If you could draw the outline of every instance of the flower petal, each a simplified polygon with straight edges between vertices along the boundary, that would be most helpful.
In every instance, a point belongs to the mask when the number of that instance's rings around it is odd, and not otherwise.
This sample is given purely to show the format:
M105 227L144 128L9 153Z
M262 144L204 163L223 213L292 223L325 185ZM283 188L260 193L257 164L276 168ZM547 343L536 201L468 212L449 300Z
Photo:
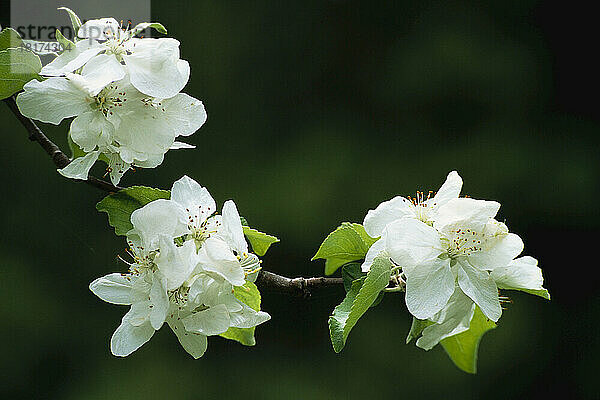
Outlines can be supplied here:
M121 63L117 61L116 57L112 54L100 54L91 59L83 68L81 75L69 73L66 74L67 78L82 90L90 94L90 96L95 96L110 83L123 79L126 73L125 69Z
M32 80L25 84L23 88L24 92L20 93L17 97L16 102L21 113L27 117L43 122L55 124L59 124L63 119L73 117L91 109L87 100L89 96L66 79L64 78L50 78L44 81Z
M403 269L406 276L406 302L409 312L418 319L428 319L441 310L446 304L453 293L455 288L455 280L450 268L450 259L443 260L436 258L413 267Z
M373 264L374 259L384 251L386 247L386 241L385 236L373 243L365 255L365 259L361 266L362 272L368 272Z
M497 268L505 267L517 256L523 251L524 245L522 239L517 235L513 233L508 233L488 239L481 250L473 253L468 257L469 262L473 265L482 270L493 270Z
M106 50L105 46L94 41L82 40L76 43L74 47L67 49L60 55L41 69L40 75L54 77L63 76L76 70L83 66L100 52Z
M424 223L416 219L410 218L405 218L395 221L388 225L385 232L386 248L394 262L403 267L410 267L438 257L443 251L439 234L435 229Z
M90 290L99 298L109 303L123 305L128 305L132 303L131 294L132 284L130 275L117 273L113 273L94 280L89 286Z
M453 229L457 226L464 226L468 225L472 230L478 231L482 231L489 220L495 216L500 208L500 204L494 201L478 200L470 198L459 198L450 200L445 204L437 208L434 227L442 232L446 232Z
M166 286L167 290L173 290L179 288L190 276L197 264L196 249L194 241L190 240L186 241L182 246L178 247L175 245L172 238L164 235L160 235L159 240L160 254L155 258L155 262L159 270L166 279Z
M436 194L432 199L426 201L427 206L435 209L445 204L449 201L458 197L462 189L463 181L459 174L455 171L451 171L448 175L445 181Z
M134 211L131 216L131 221L134 228L140 236L143 242L144 247L149 251L157 249L160 235L165 235L172 238L180 237L188 232L187 221L187 217L179 205L172 201L163 199L159 199L147 204L143 207Z
M127 356L139 348L151 339L155 331L151 326L149 321L139 326L132 325L129 321L129 313L123 317L121 325L116 330L112 336L111 341L111 351L113 355L123 357Z
M58 170L60 174L68 178L82 180L88 180L88 175L90 170L97 160L100 154L100 151L94 151L89 153L82 157L77 158L71 161L67 166L63 168Z
M70 132L71 138L84 152L90 152L99 147L103 147L107 146L111 143L113 134L115 130L113 125L99 112L95 111L87 111L75 117L70 126Z
M382 203L373 210L369 210L364 220L363 224L367 233L372 237L376 238L382 235L386 225L396 220L406 217L415 217L414 205L406 198L398 196Z
M171 38L165 38L155 39L148 38L144 39L132 39L127 42L128 49L131 53L122 56L128 68L132 85L144 94L161 99L171 98L181 91L189 79L189 65L184 61L179 59L179 42Z
M216 211L216 204L214 200L207 189L203 187L195 181L187 176L183 176L173 184L171 191L171 200L178 204L187 211L197 224L204 222L206 219Z
M423 330L422 335L416 342L417 346L426 350L430 350L442 340L448 337L456 335L469 329L470 322L474 315L475 305L472 300L468 297L457 287L445 307L431 319L434 323Z
M81 25L77 33L78 37L102 41L110 39L118 39L120 32L120 24L113 18L104 18L100 19L95 19L87 21Z
M219 304L202 311L196 312L182 319L183 324L186 330L190 332L203 334L204 335L209 336L221 334L229 329L230 323L229 313L225 305Z
M542 271L538 266L538 261L534 258L529 256L525 256L513 260L508 266L494 269L490 274L499 288L508 289L521 290L530 293L539 295L549 300L549 293L543 286L543 278Z
M245 273L236 257L231 250L228 244L221 239L214 237L209 237L202 245L198 254L201 266L203 270L215 273L223 278L235 286L242 286L245 282Z
M459 262L458 275L458 282L462 291L474 301L488 318L495 322L500 318L502 311L499 301L497 287L494 281L487 271L479 270L465 262Z
M149 315L149 319L152 327L156 330L160 329L165 321L169 309L170 303L167 293L166 280L159 271L154 274L152 286L150 292L150 298L151 306Z
M232 200L229 200L224 203L222 213L222 229L219 233L219 236L223 238L230 246L234 250L238 252L238 256L248 252L248 245L245 239L241 222L241 219L236 206Z
M204 335L186 331L185 327L181 321L174 318L169 318L168 323L172 330L174 332L183 348L195 359L201 358L207 348L207 336Z
M162 101L163 109L164 107L163 117L176 136L189 136L198 130L207 120L207 114L203 103L195 98L184 93L179 93L173 97Z
M267 321L271 318L269 314L261 311L256 311L250 307L245 304L241 303L242 309L239 311L230 313L230 326L240 328L251 328L261 324Z

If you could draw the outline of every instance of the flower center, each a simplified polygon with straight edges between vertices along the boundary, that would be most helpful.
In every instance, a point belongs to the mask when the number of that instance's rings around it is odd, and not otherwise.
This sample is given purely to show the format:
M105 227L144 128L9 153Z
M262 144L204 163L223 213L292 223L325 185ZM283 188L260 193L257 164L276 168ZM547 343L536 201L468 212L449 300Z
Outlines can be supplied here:
M112 84L104 88L98 95L94 97L94 106L106 117L109 115L113 115L113 109L115 108L122 107L127 100L126 95L127 95L124 90L118 91L119 89L116 85Z

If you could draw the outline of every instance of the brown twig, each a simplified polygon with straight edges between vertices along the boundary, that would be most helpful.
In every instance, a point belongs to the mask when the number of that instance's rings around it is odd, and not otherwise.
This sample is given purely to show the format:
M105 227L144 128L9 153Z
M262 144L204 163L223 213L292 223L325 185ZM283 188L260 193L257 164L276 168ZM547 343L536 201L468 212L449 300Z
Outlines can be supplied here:
M21 114L16 103L15 96L4 99L4 101L12 112L26 129L29 135L29 139L38 143L52 160L56 167L59 169L66 167L71 161L67 155L60 150L60 148L47 137L36 124L33 120ZM87 180L83 181L90 185L107 192L115 192L121 190L121 187L115 186L110 183L92 176L89 176Z
M343 284L342 278L332 278L322 277L306 278L302 277L294 278L288 278L261 269L257 278L256 283L260 288L269 291L285 294L296 297L309 298L315 289L319 289L338 286L340 288Z
M256 282L262 289L292 296L307 298L311 296L314 289L317 289L343 285L343 278L328 278L324 277L308 278L287 278L261 269ZM29 133L29 139L38 143L44 150L52 160L56 167L60 169L68 165L71 161L65 153L43 133L33 120L21 114L16 103L15 97L12 96L4 100L9 108ZM85 182L97 188L107 192L115 192L121 190L122 188L100 179L90 176Z

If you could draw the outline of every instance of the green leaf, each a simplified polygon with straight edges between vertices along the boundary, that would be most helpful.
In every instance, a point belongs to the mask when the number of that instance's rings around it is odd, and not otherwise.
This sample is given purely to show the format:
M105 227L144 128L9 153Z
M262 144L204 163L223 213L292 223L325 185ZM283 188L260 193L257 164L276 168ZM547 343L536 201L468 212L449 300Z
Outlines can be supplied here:
M97 211L108 213L109 223L114 228L117 235L126 235L133 227L130 220L132 212L157 199L170 199L170 192L163 190L140 186L133 186L107 196L96 205Z
M360 260L364 258L369 248L377 239L371 238L360 224L344 222L336 230L329 234L322 244L312 260L321 258L326 260L325 269L325 275L332 275L339 267L350 262Z
M360 279L366 277L366 273L362 272L360 263L353 263L355 262L346 264L342 267L342 276L344 287L347 293L350 290L352 285L355 280Z
M256 311L260 311L261 297L260 292L254 283L250 282L246 282L243 286L234 287L234 294L236 298ZM255 327L249 328L240 328L230 327L227 331L220 335L224 338L237 341L243 345L248 346L254 346L256 342L254 335Z
M56 38L61 47L61 52L68 51L74 49L75 45L74 43L65 37L63 35L58 28L56 31Z
M148 28L152 28L161 33L166 35L167 34L167 30L162 24L155 22L153 23L140 23L136 25L132 31L132 35L134 36L138 34L144 30Z
M468 373L476 374L477 366L477 360L479 343L483 335L488 331L495 328L496 324L487 318L477 306L474 315L471 321L469 330L445 339L440 342L448 355L458 368Z
M413 319L410 330L407 336L406 340L406 344L410 343L411 340L419 337L424 329L429 326L433 324L433 322L428 320L420 320L414 317L413 318Z
M0 32L0 50L4 50L8 48L18 48L22 46L23 42L20 36L14 29L10 28L6 28Z
M40 79L38 74L42 67L41 62L38 56L32 52L22 47L20 48L10 48L0 51L0 99L7 98L20 91L26 83L33 79Z
M58 10L63 10L67 12L70 18L74 31L74 40L77 40L79 28L81 27L82 23L80 19L75 13L75 12L70 9L66 7L59 7Z
M259 256L264 256L268 250L271 244L279 242L278 238L261 232L247 226L243 226L243 230L244 234L247 238L252 246L253 252Z
M387 257L378 256L376 257L370 270L367 274L366 278L354 281L350 290L341 304L336 307L329 319L330 334L333 347L335 352L339 353L345 345L348 335L359 319L375 302L383 289L389 284L392 264Z

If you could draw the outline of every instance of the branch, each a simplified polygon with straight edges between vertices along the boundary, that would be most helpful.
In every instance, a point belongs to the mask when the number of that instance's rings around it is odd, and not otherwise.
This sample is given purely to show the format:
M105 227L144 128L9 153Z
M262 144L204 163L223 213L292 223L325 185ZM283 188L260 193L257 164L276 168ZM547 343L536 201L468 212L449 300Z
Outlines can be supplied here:
M29 139L38 143L52 160L56 167L59 169L66 167L71 161L67 155L61 151L59 147L48 138L35 123L33 120L23 115L18 108L14 96L4 99L9 108L29 133ZM83 181L90 185L107 192L115 192L121 190L121 187L115 186L110 183L92 176L89 176L87 180Z
M324 277L306 278L301 277L295 278L289 278L272 273L267 271L261 270L256 280L256 284L265 290L296 297L309 298L314 290L319 289L343 285L343 278L328 278ZM57 168L61 169L68 165L71 161L69 157L54 143L43 133L33 120L23 115L18 108L14 96L4 99L9 108L29 133L29 139L38 143L52 160ZM121 190L122 188L100 179L90 176L84 182L106 192L115 192Z
M300 277L294 279L281 276L264 270L260 270L255 284L265 290L297 297L309 298L312 294L313 290L338 286L343 285L343 278L332 278L322 277L306 278Z

